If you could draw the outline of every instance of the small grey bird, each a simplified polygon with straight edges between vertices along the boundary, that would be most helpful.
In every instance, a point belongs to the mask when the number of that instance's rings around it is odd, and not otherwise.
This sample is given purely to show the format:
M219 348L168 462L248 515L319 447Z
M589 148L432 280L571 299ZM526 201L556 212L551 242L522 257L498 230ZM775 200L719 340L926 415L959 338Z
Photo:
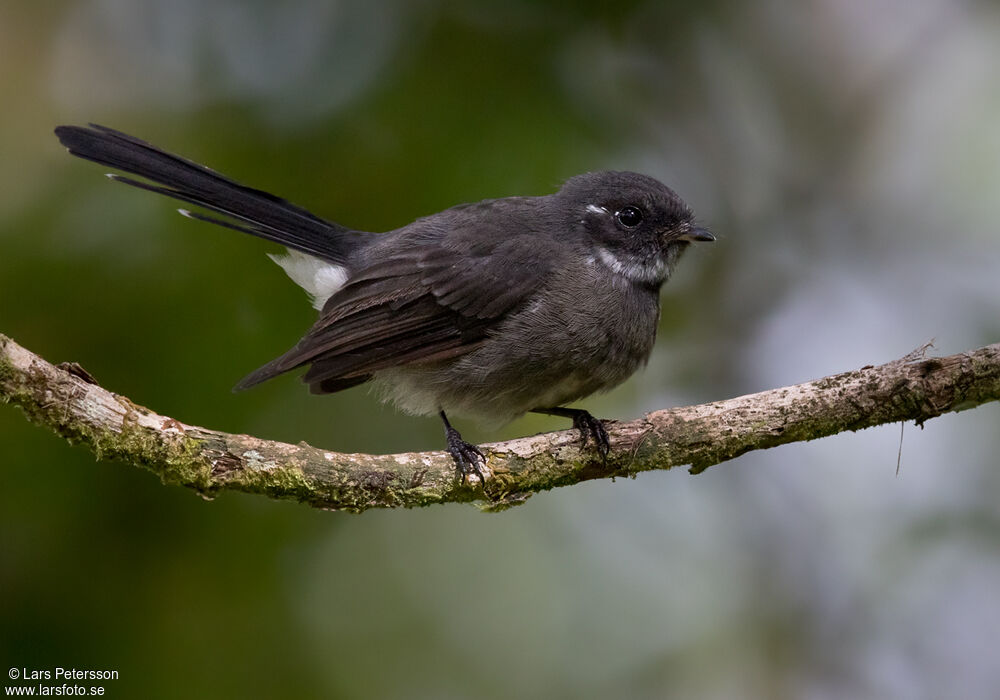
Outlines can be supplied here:
M593 172L572 177L555 194L533 197L509 197L456 206L383 234L351 230L262 191L243 186L207 168L110 128L59 126L54 132L71 154L145 178L109 175L112 179L196 205L226 218L180 209L183 215L245 232L287 246L287 256L270 256L311 296L320 318L293 348L240 380L234 390L246 389L285 372L308 365L303 378L313 393L331 393L371 381L404 412L421 415L439 414L445 426L448 449L463 479L474 473L485 485L483 452L463 440L447 419L449 412L500 424L532 411L571 418L585 445L591 437L603 460L611 447L603 424L584 410L564 406L596 392L614 388L647 362L654 343L659 313L659 291L691 241L714 241L714 235L695 224L691 209L670 189L651 177L631 172Z

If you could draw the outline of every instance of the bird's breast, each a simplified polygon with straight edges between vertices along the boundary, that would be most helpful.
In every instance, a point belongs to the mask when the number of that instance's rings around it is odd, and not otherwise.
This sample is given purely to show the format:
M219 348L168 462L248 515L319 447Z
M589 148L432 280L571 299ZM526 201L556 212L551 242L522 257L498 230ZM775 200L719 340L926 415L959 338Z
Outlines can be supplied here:
M557 407L618 385L646 363L654 343L659 312L657 290L632 283L623 277L595 267L584 270L557 270L550 281L494 328L476 349L453 360L430 366L416 366L380 372L378 376L385 395L406 411L429 414L443 408L446 412L475 417L486 422L505 422L535 408Z

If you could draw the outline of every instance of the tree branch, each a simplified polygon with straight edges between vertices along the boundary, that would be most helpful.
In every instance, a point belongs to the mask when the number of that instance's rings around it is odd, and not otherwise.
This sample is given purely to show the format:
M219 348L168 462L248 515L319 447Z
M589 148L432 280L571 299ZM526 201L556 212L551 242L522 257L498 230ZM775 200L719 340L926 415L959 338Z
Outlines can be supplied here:
M591 479L633 475L639 472L690 464L694 473L752 450L905 420L925 421L946 412L963 410L1000 398L1000 343L949 357L924 359L923 349L894 362L835 375L814 381L707 404L656 411L632 422L608 422L613 452L605 464L590 450L581 450L577 431L562 431L482 446L492 475L485 485L459 482L451 457L443 451L389 455L341 454L301 444L293 445L195 427L155 413L99 386L87 372L74 363L53 365L0 334L0 400L20 406L30 420L47 427L73 443L84 443L101 459L118 459L158 473L164 483L185 485L209 496L226 489L300 501L316 507L360 511L375 507L408 507L486 499L488 509L499 509L520 503L533 493Z

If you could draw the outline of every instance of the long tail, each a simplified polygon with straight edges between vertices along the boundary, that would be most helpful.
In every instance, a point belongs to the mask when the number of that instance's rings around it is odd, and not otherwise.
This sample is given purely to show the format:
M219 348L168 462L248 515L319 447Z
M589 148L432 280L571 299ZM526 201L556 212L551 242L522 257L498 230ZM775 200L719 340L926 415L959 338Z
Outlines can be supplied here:
M185 202L203 207L231 218L227 220L181 209L186 216L213 223L254 235L338 264L343 263L348 253L362 241L359 233L318 217L305 210L271 194L244 186L205 167L162 150L139 139L106 127L93 124L89 127L59 126L54 130L58 138L71 154L148 179L154 184L118 175L109 175L112 179L140 188L166 195Z

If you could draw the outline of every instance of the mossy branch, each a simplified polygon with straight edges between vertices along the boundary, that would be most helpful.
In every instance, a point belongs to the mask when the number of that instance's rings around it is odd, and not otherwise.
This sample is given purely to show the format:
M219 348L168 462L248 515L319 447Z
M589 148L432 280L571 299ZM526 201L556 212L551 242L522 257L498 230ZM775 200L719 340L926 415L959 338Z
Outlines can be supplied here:
M302 444L293 445L193 426L153 412L99 386L88 373L74 363L52 364L0 334L0 400L20 406L30 420L47 427L71 442L86 444L100 459L117 459L151 470L166 483L188 486L208 496L229 489L300 501L316 507L357 511L375 507L413 507L435 503L483 501L490 510L518 504L535 492L592 479L634 475L638 472L689 464L695 473L749 451L905 420L925 421L946 412L959 411L1000 398L1000 343L948 357L924 358L924 349L888 364L871 366L809 382L712 403L653 412L634 422L608 422L613 452L606 463L581 446L576 431L562 431L482 446L491 474L486 485L458 481L451 457L443 452L378 455L336 453Z

